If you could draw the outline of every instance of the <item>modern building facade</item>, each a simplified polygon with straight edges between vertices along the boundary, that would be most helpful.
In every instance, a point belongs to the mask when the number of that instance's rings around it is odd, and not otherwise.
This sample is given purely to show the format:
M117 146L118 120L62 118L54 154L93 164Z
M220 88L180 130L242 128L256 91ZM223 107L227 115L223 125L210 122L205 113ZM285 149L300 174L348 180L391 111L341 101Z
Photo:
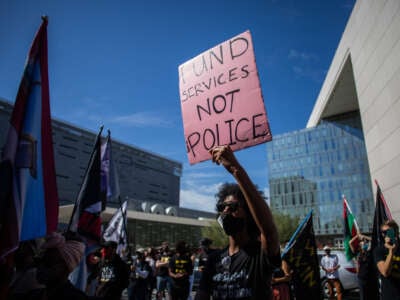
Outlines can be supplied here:
M396 0L377 1L367 0L357 0L328 71L311 115L308 121L307 128L315 127L325 119L334 118L352 111L359 111L366 148L373 190L376 191L374 180L378 181L395 221L400 222L400 202L398 198L400 194L400 81L400 1Z
M267 151L269 171L270 202L271 208L283 213L302 219L313 209L314 232L318 236L327 236L334 237L343 235L343 195L345 196L356 217L361 232L370 232L372 228L374 205L370 179L368 163L362 131L358 128L334 122L324 122L318 126L275 136L272 142L267 144ZM348 123L357 124L357 113L347 117Z

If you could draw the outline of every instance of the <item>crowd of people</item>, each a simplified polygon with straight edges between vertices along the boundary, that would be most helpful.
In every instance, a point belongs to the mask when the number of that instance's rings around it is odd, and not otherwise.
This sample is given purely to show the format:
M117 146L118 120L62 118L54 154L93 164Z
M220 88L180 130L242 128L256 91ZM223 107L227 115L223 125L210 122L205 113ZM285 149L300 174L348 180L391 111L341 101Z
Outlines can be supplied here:
M129 252L121 258L116 252L118 243L111 241L105 242L85 257L85 245L79 237L69 234L53 233L44 239L22 242L15 254L15 271L10 283L9 294L8 298L12 300L79 299L121 299L123 291L126 289L129 300L172 299L190 299L190 292L192 288L193 278L192 274L195 263L201 269L207 259L212 241L208 239L202 239L198 247L189 247L185 241L180 241L171 249L168 242L163 242L160 247L150 247L146 249L138 249L133 253ZM83 291L71 282L71 274L79 265L82 259L86 261L87 268L86 287Z
M196 287L195 300L228 300L232 299L253 300L259 299L290 300L295 299L291 282L294 269L286 261L281 259L281 252L276 225L273 219L271 211L259 192L237 160L230 146L217 146L210 151L214 163L220 164L233 176L237 183L223 183L216 196L217 220L228 237L228 245L221 249L213 249L211 239L203 238L195 248L191 247L184 241L177 242L171 249L168 242L164 242L158 247L152 247L129 252L121 258L117 253L117 243L111 241L103 243L89 254L85 253L85 245L78 235L53 233L42 240L23 242L15 253L15 270L9 291L9 300L102 299L119 300L126 288L129 300L167 299L172 300L191 300L194 279L193 270L197 270L201 274L198 287ZM399 228L395 221L391 220L382 225L380 229L384 244L371 251L369 237L359 234L349 243L358 240L357 247L351 248L356 257L361 299L371 299L370 268L375 266L381 279L381 299L400 299L400 265ZM342 299L342 286L338 272L341 266L336 255L332 254L330 247L325 246L325 253L320 262L328 280L330 298ZM84 259L87 267L85 290L81 290L71 283L70 275Z

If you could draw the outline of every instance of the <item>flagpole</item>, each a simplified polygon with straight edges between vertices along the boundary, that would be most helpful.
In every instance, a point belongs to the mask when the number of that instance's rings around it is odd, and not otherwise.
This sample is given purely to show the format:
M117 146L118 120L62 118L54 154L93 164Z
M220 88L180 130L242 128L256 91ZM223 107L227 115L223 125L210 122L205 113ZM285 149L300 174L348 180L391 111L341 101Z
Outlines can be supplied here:
M76 198L75 202L71 216L66 232L70 231L70 230L73 220L74 215L75 215L78 204L80 190L78 191L78 195ZM95 147L94 147L91 154L89 159L87 168L86 168L84 177L82 178L86 178L87 174L88 174L91 162L96 151ZM105 125L101 125L99 131L98 135L96 136L95 143L97 142L97 141L101 136L104 126Z

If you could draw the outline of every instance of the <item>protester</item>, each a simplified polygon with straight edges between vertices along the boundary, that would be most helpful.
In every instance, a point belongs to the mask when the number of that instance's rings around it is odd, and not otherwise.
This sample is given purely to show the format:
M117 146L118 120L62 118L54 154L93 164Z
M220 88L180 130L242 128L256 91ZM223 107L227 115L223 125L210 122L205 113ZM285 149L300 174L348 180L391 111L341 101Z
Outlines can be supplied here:
M375 276L375 269L373 263L373 256L371 252L371 238L365 235L361 234L357 234L349 241L349 245L351 250L356 256L357 277L359 286L360 300L374 300L375 298L374 289L373 291ZM355 248L354 244L359 245Z
M99 266L98 285L96 291L96 296L111 299L120 300L122 292L128 286L129 280L129 269L128 265L124 262L122 260L116 252L117 247L117 243L113 241L107 241L104 245L101 263L100 261Z
M155 252L153 248L151 247L150 247L145 250L144 252L145 260L149 265L151 269L151 273L149 274L148 287L149 292L148 294L150 299L153 290L156 288L156 267Z
M171 257L171 253L169 249L169 246L167 242L163 242L159 251L159 254L157 258L156 263L157 274L156 279L157 299L162 299L165 292L167 290L169 294L170 293L171 285L171 280L169 276L169 271L168 269L169 265L169 261Z
M128 289L128 300L145 300L149 299L149 294L148 285L152 270L149 264L145 259L144 253L140 252L136 252L136 261L131 264L130 282Z
M73 286L71 282L68 280L68 276L74 269L78 265L84 254L85 246L82 242L75 240L66 240L64 236L59 233L54 232L47 236L45 242L41 247L43 252L38 263L37 272L37 278L38 282L46 286L46 295L44 299L49 300L71 300L90 299L85 293Z
M203 238L200 242L200 250L198 254L199 262L199 263L198 267L201 272L203 270L207 262L209 255L215 250L211 248L212 240L208 238Z
M190 292L190 284L189 277L192 273L193 269L192 261L188 254L188 250L185 242L180 240L176 245L175 253L169 262L169 275L172 279L171 294L171 300L187 300Z
M14 256L16 272L11 282L9 294L9 298L7 299L13 300L38 299L38 300L43 298L45 294L45 290L46 286L38 282L36 277L37 269L35 262L35 258L38 253L37 245L35 240L26 241L20 242L19 247L16 251Z
M212 300L227 299L270 299L272 294L271 288L272 272L275 266L280 266L279 243L277 229L270 210L262 196L237 160L230 146L217 146L210 151L214 163L223 165L227 171L231 173L236 180L238 184L224 184L219 190L217 197L217 204L218 220L229 239L229 245L224 249L209 256L201 278L200 285L196 295L196 300L208 299L212 296Z
M397 223L393 220L388 220L381 227L381 232L384 238L384 245L378 246L374 249L374 258L380 275L381 283L381 300L389 300L400 299L400 260L399 237L399 228Z
M281 267L275 269L273 273L272 282L273 296L273 300L290 300L291 298L290 284L291 278L292 277L291 270L288 263L284 260L282 260L282 264Z
M339 274L338 270L340 267L338 256L335 254L331 254L331 248L328 246L326 246L322 249L325 251L325 255L321 259L321 267L325 272L327 280L328 286L329 299L335 299L335 289L336 291L337 299L342 300L342 294L341 283L339 278Z

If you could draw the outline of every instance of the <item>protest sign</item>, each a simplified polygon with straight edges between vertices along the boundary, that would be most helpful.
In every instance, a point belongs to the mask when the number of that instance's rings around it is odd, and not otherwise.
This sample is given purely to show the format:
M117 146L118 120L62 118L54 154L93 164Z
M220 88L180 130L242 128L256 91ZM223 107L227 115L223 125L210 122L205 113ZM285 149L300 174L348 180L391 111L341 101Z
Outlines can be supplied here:
M247 31L208 50L179 66L179 81L180 97L185 138L188 156L191 165L211 158L209 150L218 145L230 145L233 150L237 150L270 141L272 137L262 95L255 59L250 31Z

